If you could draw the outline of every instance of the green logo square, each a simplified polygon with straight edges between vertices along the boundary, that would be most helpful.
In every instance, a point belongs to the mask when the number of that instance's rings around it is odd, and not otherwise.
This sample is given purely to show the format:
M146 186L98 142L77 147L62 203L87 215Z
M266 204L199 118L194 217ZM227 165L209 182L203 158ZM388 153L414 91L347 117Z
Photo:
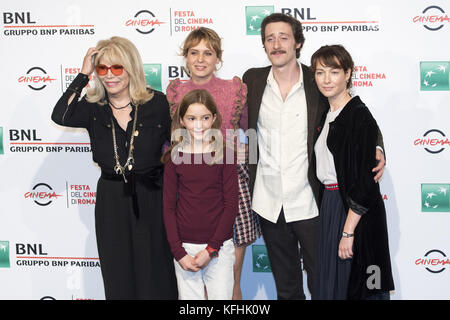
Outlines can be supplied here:
M267 249L265 245L252 245L253 271L254 272L272 272L268 256Z
M4 154L3 141L3 129L4 128L0 127L0 154Z
M146 83L151 86L154 90L162 91L161 72L162 69L161 64L144 64L143 66L144 70Z
M420 91L450 91L450 72L449 74L450 66L450 61L424 61L420 63L420 70L421 84Z
M260 35L261 27L261 23L264 18L274 12L274 6L246 6L246 35Z
M0 241L0 268L8 268L10 267L9 250L9 242L7 241Z
M421 192L422 212L450 212L450 184L421 184Z

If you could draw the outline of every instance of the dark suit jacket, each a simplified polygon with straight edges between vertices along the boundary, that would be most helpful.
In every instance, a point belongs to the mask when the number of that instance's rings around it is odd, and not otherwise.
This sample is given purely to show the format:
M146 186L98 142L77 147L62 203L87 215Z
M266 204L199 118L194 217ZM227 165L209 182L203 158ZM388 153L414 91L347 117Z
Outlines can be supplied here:
M394 289L390 258L386 217L386 212L379 185L373 178L374 174L371 170L376 166L375 151L379 134L378 125L368 109L357 95L351 99L332 123L331 121L327 141L327 146L333 156L339 186L339 190L346 212L351 208L355 213L360 214L361 218L354 232L353 256L350 277L348 287L348 299L364 299L370 295ZM365 284L370 274L367 270L371 266L378 266L380 273L380 288L370 288Z
M308 129L307 140L308 160L309 164L308 173L308 179L313 191L319 209L320 205L322 187L316 176L316 167L313 149L319 133L318 127L323 115L329 108L326 99L320 93L314 80L314 77L308 66L301 64L307 107L307 119ZM261 68L254 68L247 70L243 76L243 82L247 84L248 92L247 96L249 129L256 129L260 107L264 91L267 83L267 79L271 66ZM257 164L249 164L250 174L250 190L252 194L256 175ZM249 149L252 150L252 145Z

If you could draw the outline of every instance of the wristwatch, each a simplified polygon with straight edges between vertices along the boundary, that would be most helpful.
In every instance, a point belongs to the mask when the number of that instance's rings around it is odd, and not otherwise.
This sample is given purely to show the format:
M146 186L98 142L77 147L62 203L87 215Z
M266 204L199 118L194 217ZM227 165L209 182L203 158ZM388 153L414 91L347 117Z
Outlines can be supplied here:
M353 237L354 235L355 234L351 234L344 231L342 234L342 237L349 238Z
M208 252L211 259L217 257L218 257L218 250L213 248L208 245L205 249L206 249L207 253Z

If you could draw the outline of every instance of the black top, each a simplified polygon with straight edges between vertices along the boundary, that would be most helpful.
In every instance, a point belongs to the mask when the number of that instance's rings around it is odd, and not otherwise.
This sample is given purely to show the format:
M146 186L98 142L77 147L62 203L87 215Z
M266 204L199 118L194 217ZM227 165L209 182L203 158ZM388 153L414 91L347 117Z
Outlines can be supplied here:
M86 128L90 137L93 159L106 174L115 174L113 169L115 165L111 118L114 123L120 165L124 165L128 156L128 150L136 107L132 105L131 118L125 131L120 127L113 115L109 105L100 105L96 103L89 103L84 97L79 100L81 90L86 86L89 80L88 76L80 73L73 81L54 107L51 119L57 124L69 127ZM161 165L160 157L161 157L163 144L170 139L170 131L171 121L168 103L164 94L158 91L154 91L154 96L150 101L138 106L138 116L136 126L139 135L134 138L134 164L132 172L139 174L144 174ZM76 96L68 106L68 100L75 91Z
M377 142L380 138L378 125L368 109L358 96L351 99L336 118L330 125L327 141L327 145L333 156L340 193L345 209L351 208L355 213L360 214L361 218L355 230L351 271L348 287L348 299L364 299L370 295L385 291L394 290L394 285L391 267L385 206L382 197L379 184L374 181L374 174L372 170L376 165L375 155ZM379 280L379 286L368 286L371 275L376 275ZM379 267L379 273L375 274L369 267Z

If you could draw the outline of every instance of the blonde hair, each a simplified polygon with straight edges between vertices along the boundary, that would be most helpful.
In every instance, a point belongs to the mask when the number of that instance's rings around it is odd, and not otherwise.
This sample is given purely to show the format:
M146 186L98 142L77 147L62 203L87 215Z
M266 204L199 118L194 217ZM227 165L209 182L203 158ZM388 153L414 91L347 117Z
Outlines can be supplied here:
M223 51L221 45L221 39L217 33L213 30L209 28L205 27L201 27L194 30L189 33L184 42L183 46L181 50L181 55L186 58L190 49L195 46L199 44L203 39L211 49L215 51L216 55L219 60L221 65L223 64L222 55Z
M123 65L129 76L129 92L132 103L136 105L145 103L153 98L154 92L146 83L142 60L138 51L134 44L129 39L114 36L106 40L100 40L97 44L96 48L99 50L94 59L94 65L98 65L101 58L102 58L112 64L119 64ZM89 102L103 105L107 103L106 91L95 70L95 86L87 91L86 97Z

